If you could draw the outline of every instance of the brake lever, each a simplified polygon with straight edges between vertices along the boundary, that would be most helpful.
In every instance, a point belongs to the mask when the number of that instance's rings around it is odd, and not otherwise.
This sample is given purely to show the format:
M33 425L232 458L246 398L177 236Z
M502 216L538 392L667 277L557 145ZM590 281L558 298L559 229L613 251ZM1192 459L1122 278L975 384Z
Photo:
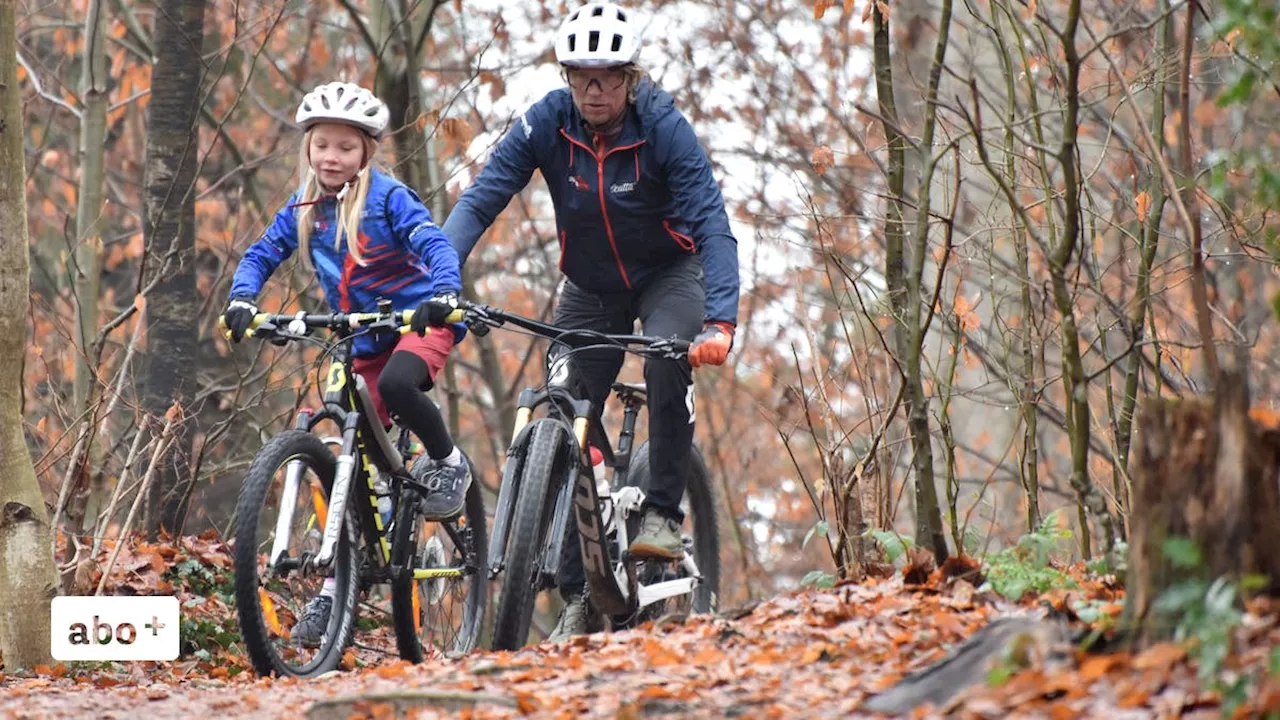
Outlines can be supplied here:
M482 337L487 335L491 329L489 325L481 321L468 319L463 322L467 326L468 330L478 337Z

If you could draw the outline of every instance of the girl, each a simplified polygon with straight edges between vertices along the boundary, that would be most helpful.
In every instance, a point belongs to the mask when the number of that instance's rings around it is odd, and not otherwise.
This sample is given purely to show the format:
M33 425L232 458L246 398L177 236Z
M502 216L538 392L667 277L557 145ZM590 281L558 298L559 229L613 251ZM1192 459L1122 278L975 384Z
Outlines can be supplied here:
M390 118L386 105L369 91L351 83L332 82L316 88L304 97L295 117L304 134L299 153L300 187L258 241L247 250L234 273L229 303L221 319L234 341L240 342L257 312L256 299L272 272L297 249L311 262L329 305L337 312L375 312L378 298L388 298L396 309L415 308L411 335L364 335L353 341L353 371L364 377L384 426L390 426L392 415L416 434L434 463L425 483L434 490L421 504L428 519L446 519L460 514L472 478L470 469L450 437L438 408L420 392L429 388L464 329L424 334L427 326L443 327L461 288L458 257L413 190L370 164ZM319 643L332 603L334 580L328 579L320 596L312 600L293 634L306 644Z

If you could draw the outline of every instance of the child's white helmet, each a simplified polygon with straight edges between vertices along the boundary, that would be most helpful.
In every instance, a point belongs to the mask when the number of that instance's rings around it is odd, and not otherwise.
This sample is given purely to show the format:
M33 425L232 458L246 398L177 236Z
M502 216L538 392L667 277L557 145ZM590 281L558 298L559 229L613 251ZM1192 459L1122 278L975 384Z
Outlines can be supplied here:
M557 59L560 64L573 67L608 67L636 62L640 50L639 33L633 16L616 4L607 2L592 2L572 12L560 27L556 41L555 50Z
M389 111L386 105L370 91L355 84L342 82L332 82L318 86L304 96L295 116L296 121L304 131L320 122L335 122L351 125L364 131L375 138L380 138L389 123Z

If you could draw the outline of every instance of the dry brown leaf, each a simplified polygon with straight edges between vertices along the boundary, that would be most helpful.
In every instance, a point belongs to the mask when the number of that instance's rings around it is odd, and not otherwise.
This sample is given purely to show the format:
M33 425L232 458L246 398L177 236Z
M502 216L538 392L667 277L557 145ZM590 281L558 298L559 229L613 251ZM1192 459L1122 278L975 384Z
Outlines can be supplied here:
M1136 213L1139 218L1145 218L1150 206L1150 195L1144 190L1135 197L1135 207Z
M517 708L520 713L526 715L536 712L541 709L542 705L538 699L533 693L525 692L518 692L516 698Z
M829 146L823 145L816 148L811 155L810 161L815 170L819 175L823 174L834 165L835 160L833 151Z
M1148 670L1152 669L1167 670L1182 661L1186 656L1186 649L1179 645L1169 642L1156 644L1141 653L1133 659L1132 667L1139 670Z

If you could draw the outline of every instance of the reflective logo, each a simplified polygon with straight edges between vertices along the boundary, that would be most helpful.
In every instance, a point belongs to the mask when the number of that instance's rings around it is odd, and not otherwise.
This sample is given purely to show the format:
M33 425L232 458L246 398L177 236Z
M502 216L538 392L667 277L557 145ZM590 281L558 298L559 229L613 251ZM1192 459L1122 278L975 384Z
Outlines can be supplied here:
M616 183L610 186L611 193L618 194L631 193L635 188L635 184L634 180L629 182L621 183Z

